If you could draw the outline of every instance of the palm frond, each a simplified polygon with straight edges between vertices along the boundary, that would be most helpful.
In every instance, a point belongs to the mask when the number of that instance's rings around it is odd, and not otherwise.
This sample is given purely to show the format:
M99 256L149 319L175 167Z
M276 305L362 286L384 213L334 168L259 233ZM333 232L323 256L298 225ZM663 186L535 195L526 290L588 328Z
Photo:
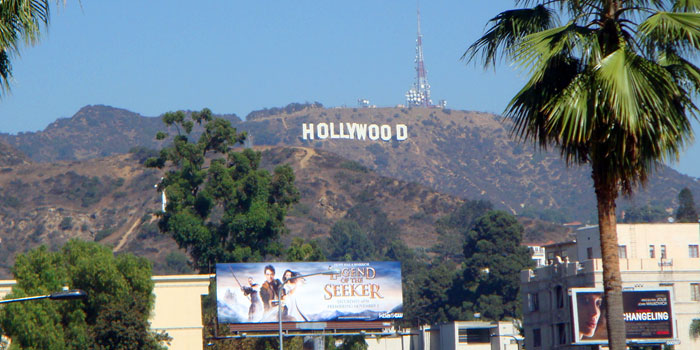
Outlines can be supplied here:
M700 48L700 13L685 13L663 12L659 12L649 17L639 25L637 33L641 40L647 43L653 47L663 48L671 46L683 51L694 51Z
M48 24L50 12L49 0L4 0L0 2L0 46L5 48L10 47L16 47L18 39L22 39L31 44L35 43L39 36L41 29L44 25Z
M673 5L672 7L672 11L675 12L696 12L700 11L700 1L698 0L676 0Z
M692 130L688 116L694 116L697 109L665 67L636 54L624 46L604 59L596 69L594 76L599 93L597 119L600 123L596 129L605 131L604 137L595 141L599 146L603 145L598 154L599 161L617 164L620 169L610 170L617 179L623 179L628 182L643 181L660 161L677 159L679 153L692 139Z
M659 54L658 63L669 71L684 89L695 96L700 95L700 68L679 55L673 49L669 48Z
M34 44L38 39L42 29L48 23L50 11L49 4L49 0L0 0L0 93L9 90L9 83L12 76L11 56L15 56L19 55L19 49L22 41L29 44Z
M476 41L466 50L461 59L470 62L474 60L477 56L481 56L484 66L495 65L499 54L503 52L507 53L515 47L519 40L528 35L545 29L551 27L555 20L552 12L542 5L533 8L510 10L501 13L489 21L492 25L483 36Z
M518 138L536 140L541 147L545 148L558 138L552 134L549 126L551 113L546 112L547 103L562 93L578 77L581 62L565 54L561 54L548 60L540 75L533 76L511 101L506 109L505 115L513 120L512 134Z
M596 42L591 30L577 25L572 22L570 22L564 26L545 30L531 34L524 38L521 42L513 51L514 62L522 69L528 69L535 79L539 79L548 65L548 61L553 57L563 54L571 56L578 46L579 51L588 52L583 48Z
M0 92L8 91L6 90L9 89L9 80L11 77L11 64L6 50L0 50Z
M674 113L674 102L682 98L682 93L671 74L661 66L644 58L629 50L626 46L622 47L603 59L595 68L595 76L600 93L602 106L616 119L614 124L619 124L631 134L638 136L650 120L641 120L650 113L661 114Z
M595 90L590 88L592 84L590 74L583 72L578 75L558 94L554 95L547 101L543 108L543 112L549 117L546 126L546 132L552 136L556 141L560 145L567 149L576 149L578 145L586 145L592 137L593 128L595 125L596 109L595 100L596 99ZM566 159L570 159L572 155L567 155Z

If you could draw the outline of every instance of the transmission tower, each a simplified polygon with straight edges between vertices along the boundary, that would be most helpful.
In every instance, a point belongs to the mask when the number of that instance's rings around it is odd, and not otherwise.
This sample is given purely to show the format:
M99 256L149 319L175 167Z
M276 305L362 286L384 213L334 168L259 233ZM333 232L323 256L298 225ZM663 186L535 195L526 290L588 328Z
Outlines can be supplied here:
M407 105L413 107L432 107L432 101L430 97L430 86L427 79L427 73L425 67L423 56L421 27L420 24L420 11L417 5L417 31L415 67L416 73L416 79L413 86L406 94Z

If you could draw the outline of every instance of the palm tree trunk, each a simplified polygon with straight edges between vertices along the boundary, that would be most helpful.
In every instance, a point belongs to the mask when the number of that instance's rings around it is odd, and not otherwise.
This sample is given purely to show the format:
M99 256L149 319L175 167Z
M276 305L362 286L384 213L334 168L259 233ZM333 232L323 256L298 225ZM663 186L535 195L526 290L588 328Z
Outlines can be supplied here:
M610 350L624 350L626 346L626 334L623 313L623 308L621 280L616 222L615 203L619 189L616 182L610 183L610 178L604 174L602 170L593 165L593 178L597 202L603 273L604 296L609 346Z

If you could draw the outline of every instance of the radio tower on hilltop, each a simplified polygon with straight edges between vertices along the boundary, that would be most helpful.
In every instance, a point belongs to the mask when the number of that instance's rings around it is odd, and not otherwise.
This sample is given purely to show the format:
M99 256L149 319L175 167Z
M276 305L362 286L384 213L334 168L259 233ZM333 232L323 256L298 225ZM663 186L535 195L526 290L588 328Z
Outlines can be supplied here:
M422 37L420 23L420 11L417 5L417 29L416 52L416 57L415 61L416 65L416 79L413 86L406 94L406 99L408 107L432 107L432 101L430 97L430 86L427 79L427 75L423 58L422 41Z

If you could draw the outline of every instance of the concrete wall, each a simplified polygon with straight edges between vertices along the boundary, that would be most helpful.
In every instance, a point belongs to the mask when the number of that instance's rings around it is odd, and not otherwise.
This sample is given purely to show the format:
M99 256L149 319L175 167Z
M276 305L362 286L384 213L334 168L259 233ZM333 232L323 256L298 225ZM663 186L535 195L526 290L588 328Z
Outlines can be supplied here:
M176 275L174 276L152 276L155 283L154 292L156 298L153 312L151 316L151 329L166 332L173 338L169 349L174 350L203 349L203 332L201 302L201 296L208 294L210 275Z

